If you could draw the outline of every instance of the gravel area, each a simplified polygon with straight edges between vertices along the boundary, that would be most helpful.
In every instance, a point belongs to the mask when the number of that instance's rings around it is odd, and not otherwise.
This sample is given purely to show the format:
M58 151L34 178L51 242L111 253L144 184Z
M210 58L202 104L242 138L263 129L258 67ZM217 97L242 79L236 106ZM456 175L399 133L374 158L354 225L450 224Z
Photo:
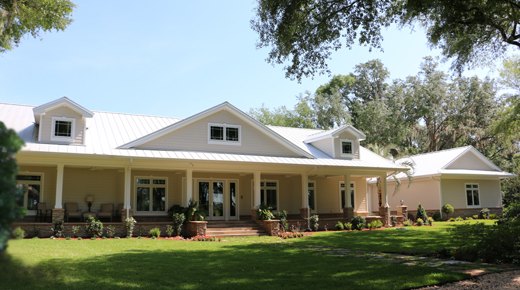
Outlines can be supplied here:
M447 284L440 286L435 286L420 288L422 290L426 290L453 289L516 289L520 289L520 270L513 271L507 271L479 276L474 277L468 280L461 281Z

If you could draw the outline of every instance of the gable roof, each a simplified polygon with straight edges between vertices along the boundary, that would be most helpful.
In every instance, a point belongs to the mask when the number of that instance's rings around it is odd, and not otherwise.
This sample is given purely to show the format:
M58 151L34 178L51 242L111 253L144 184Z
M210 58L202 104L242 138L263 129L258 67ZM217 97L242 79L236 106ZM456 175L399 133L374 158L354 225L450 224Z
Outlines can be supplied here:
M269 128L232 105L228 102L223 103L218 105L175 123L160 129L147 135L117 147L119 149L129 149L146 143L177 130L213 114L224 110L230 113L262 132L293 152L308 158L317 158L301 148Z
M94 115L94 113L75 102L66 97L63 97L58 99L39 106L33 108L33 111L36 123L40 122L38 116L43 115L48 111L49 111L62 106L65 106L71 109L81 115L85 118L92 118Z
M357 137L360 141L366 139L366 135L351 125L347 124L342 126L325 131L320 132L309 136L303 141L306 143L310 143L319 141L325 139L338 137L340 133L347 131L351 133Z

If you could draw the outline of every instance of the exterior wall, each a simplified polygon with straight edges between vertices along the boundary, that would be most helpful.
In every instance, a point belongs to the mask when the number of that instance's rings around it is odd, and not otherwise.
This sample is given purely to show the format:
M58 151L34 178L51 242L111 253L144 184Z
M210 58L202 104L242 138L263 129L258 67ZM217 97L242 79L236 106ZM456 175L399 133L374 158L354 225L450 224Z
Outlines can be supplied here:
M342 214L340 194L340 182L345 180L342 176L338 176L334 177L319 177L311 180L316 180L317 213L325 214L329 214L333 213L338 214ZM355 183L354 208L354 213L364 213L368 212L368 203L366 195L366 184L365 179L358 177L352 177L350 181Z
M220 111L197 122L176 130L176 131L139 146L136 148L145 149L182 150L197 151L216 152L240 154L252 154L274 156L280 156L299 157L299 155L293 152L266 135L262 133L247 123L228 112L224 111ZM208 123L226 123L232 125L241 125L240 131L241 145L230 145L208 144Z
M331 157L333 157L334 152L333 151L333 141L334 141L331 137L330 139L326 139L311 143L311 144Z
M57 174L57 167L31 166L19 165L19 173L44 173L43 182L43 200L40 202L45 202L47 209L52 209L55 205L56 188Z
M359 139L348 131L346 131L339 134L338 138L334 138L334 148L335 158L344 159L360 159L360 152L359 154L360 148L360 143ZM353 140L354 157L353 158L349 158L341 157L341 147L340 140L342 139L346 139Z
M75 133L74 140L71 144L83 144L84 133L85 123L85 119L83 119L81 115L72 110L67 107L60 107L47 112L43 115L41 123L39 125L41 129L41 134L40 138L41 142L48 143L67 143L62 141L51 141L52 128L53 124L52 119L54 117L63 117L72 118L76 119L74 133Z
M499 180L489 180L467 179L443 179L441 180L442 184L442 198L443 204L451 204L455 209L478 208L490 208L501 207L501 199L500 184ZM465 187L466 183L479 183L480 206L467 206Z
M400 200L404 200L404 204L408 206L409 211L416 210L420 202L426 210L432 210L439 211L441 206L440 204L439 181L430 179L424 180L415 180L408 188L408 182L403 180L399 191L394 196L395 182L387 182L387 188L388 198L391 211L395 211L396 207L400 205ZM378 189L375 184L371 184L371 209L375 212L379 208Z
M494 171L497 169L492 168L486 164L472 152L469 152L460 157L447 168L452 169L462 169L483 170L489 170Z

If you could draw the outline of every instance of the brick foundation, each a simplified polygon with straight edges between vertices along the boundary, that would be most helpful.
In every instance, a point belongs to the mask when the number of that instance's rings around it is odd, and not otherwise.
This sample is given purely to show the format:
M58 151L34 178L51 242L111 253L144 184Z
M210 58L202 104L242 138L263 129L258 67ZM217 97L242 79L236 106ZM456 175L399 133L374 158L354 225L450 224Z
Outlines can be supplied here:
M300 208L300 216L302 219L306 219L310 216L309 213L309 209L307 208Z
M268 235L273 236L277 236L280 231L280 229L279 224L280 220L265 220L261 222L261 224L262 228L266 231Z
M260 210L256 209L252 209L252 215L251 213L252 220L256 220L254 221L258 220L258 211Z
M127 211L125 208L121 213L121 222L123 222L124 223L127 217ZM133 209L129 209L128 212L128 217L133 217Z
M187 223L186 230L186 235L187 237L191 237L199 235L206 235L207 225L207 221L190 221Z
M445 220L449 218L455 218L460 216L460 217L464 218L469 217L473 217L473 215L479 215L479 214L482 209L483 208L467 208L463 209L454 209L454 213L449 214L448 218L443 212L443 219ZM503 208L487 208L490 210L490 214L502 215Z
M382 221L384 226L388 226L388 222L390 215L390 208L388 205L384 205L386 206L379 207L379 214L382 218Z
M65 211L64 209L52 209L52 223L56 222L57 221L64 221Z
M344 208L343 209L343 218L348 219L346 220L351 221L354 217L354 208L352 207L346 207Z

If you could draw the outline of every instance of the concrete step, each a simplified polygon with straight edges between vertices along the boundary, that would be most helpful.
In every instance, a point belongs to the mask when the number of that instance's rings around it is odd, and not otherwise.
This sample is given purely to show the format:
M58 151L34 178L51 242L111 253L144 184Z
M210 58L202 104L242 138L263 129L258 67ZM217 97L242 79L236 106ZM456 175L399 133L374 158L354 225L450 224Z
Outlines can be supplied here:
M252 220L248 220L246 221L209 221L207 225L207 229L206 234L210 236L230 237L237 236L254 236L267 235L267 233L262 229Z

